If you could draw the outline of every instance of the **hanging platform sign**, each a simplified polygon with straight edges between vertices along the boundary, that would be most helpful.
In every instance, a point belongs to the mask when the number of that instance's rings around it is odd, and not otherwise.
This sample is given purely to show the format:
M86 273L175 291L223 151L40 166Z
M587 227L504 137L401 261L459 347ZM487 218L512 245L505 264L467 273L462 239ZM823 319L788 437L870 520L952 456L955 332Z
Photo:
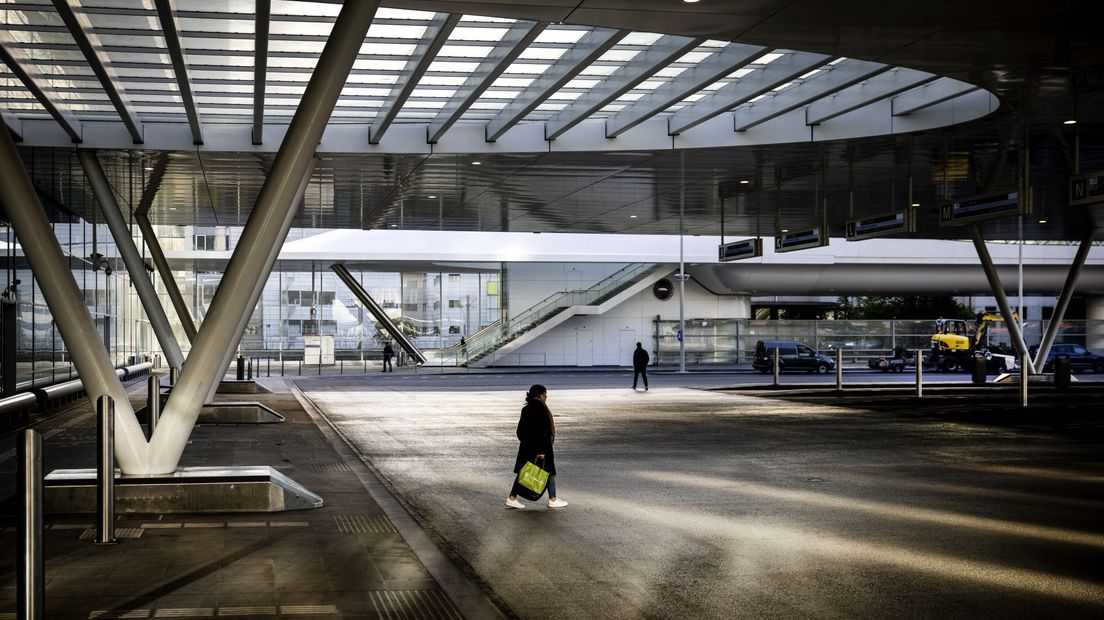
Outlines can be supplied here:
M1088 206L1100 204L1104 204L1104 171L1072 177L1070 183L1070 206Z
M822 234L822 227L817 227L812 229L801 231L781 234L775 237L775 253L793 251L824 246L828 246L828 236Z
M853 241L886 236L899 233L910 233L915 232L915 209L909 208L902 211L891 212L869 217L851 220L846 224L845 235L846 240Z
M961 199L952 203L946 203L941 206L941 213L940 222L943 226L964 224L989 219L1031 213L1030 201L1021 201L1019 191L1010 191L998 193L974 196Z
M762 238L753 238L741 241L722 244L719 246L718 257L719 262L726 262L744 259L760 257L763 255Z

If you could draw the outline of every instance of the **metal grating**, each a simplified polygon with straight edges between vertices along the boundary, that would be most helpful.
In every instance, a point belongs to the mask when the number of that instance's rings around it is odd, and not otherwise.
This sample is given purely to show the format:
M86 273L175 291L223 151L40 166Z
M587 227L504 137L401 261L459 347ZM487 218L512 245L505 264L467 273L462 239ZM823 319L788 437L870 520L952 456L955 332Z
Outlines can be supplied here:
M334 522L339 532L361 534L388 534L397 533L396 527L383 515L371 515L355 514L353 515L334 515Z
M388 590L369 592L375 610L379 617L385 620L413 620L418 619L439 620L462 620L462 616L452 603L440 592L436 590Z
M116 528L114 536L118 539L137 539L143 537L144 529L140 527L134 528ZM81 540L92 540L96 538L97 529L93 528L89 528L83 530L79 538Z
M323 473L329 473L348 472L352 470L344 463L311 463L307 469L312 472Z

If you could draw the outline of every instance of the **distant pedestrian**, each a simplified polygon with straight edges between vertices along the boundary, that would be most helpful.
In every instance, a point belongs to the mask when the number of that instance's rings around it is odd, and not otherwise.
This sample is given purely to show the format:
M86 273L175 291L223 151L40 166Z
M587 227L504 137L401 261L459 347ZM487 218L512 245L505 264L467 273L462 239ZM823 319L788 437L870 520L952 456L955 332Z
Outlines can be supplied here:
M939 316L936 321L937 325L936 324L937 333L944 334L945 326L945 319L941 316Z
M532 385L525 397L526 404L522 409L516 432L520 444L513 473L518 474L527 462L532 462L549 473L547 487L549 508L562 508L567 506L568 502L557 497L555 481L556 472L553 445L556 435L555 423L551 412L547 405L547 389L542 385ZM519 483L515 480L505 504L510 508L521 509L525 506L517 498L519 491Z
M383 351L383 370L380 372L386 372L390 371L393 372L392 358L394 355L394 350L389 342L386 342Z
M648 391L648 379L646 370L650 361L650 357L647 351L643 349L641 342L637 342L635 350L633 354L633 366L634 370L633 383L633 389L637 390L638 377L643 377L644 390Z

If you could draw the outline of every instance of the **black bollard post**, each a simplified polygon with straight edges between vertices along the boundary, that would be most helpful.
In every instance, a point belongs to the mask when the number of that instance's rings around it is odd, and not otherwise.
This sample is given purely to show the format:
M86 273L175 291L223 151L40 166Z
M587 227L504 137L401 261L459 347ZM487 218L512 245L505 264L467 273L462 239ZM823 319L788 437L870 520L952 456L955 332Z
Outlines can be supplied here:
M43 452L41 435L33 429L26 429L18 436L17 445L19 467L17 496L22 504L22 511L19 516L18 535L21 547L18 553L17 598L17 617L29 620L43 620L45 607L43 500Z
M98 436L97 449L97 533L96 544L115 544L114 511L114 403L110 396L105 394L97 399Z

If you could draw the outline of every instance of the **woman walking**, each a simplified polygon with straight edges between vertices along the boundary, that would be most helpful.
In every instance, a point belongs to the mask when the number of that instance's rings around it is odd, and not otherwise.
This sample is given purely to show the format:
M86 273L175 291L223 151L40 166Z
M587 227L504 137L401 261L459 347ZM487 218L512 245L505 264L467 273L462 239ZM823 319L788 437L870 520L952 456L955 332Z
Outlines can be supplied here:
M567 506L568 502L558 498L556 494L555 477L556 473L553 446L556 434L555 425L551 411L546 405L547 391L544 386L538 384L532 386L526 394L526 404L522 409L516 434L520 444L513 473L518 474L526 462L533 462L549 473L547 487L549 508L562 508ZM510 508L521 509L525 506L517 499L519 485L516 478L505 504Z

